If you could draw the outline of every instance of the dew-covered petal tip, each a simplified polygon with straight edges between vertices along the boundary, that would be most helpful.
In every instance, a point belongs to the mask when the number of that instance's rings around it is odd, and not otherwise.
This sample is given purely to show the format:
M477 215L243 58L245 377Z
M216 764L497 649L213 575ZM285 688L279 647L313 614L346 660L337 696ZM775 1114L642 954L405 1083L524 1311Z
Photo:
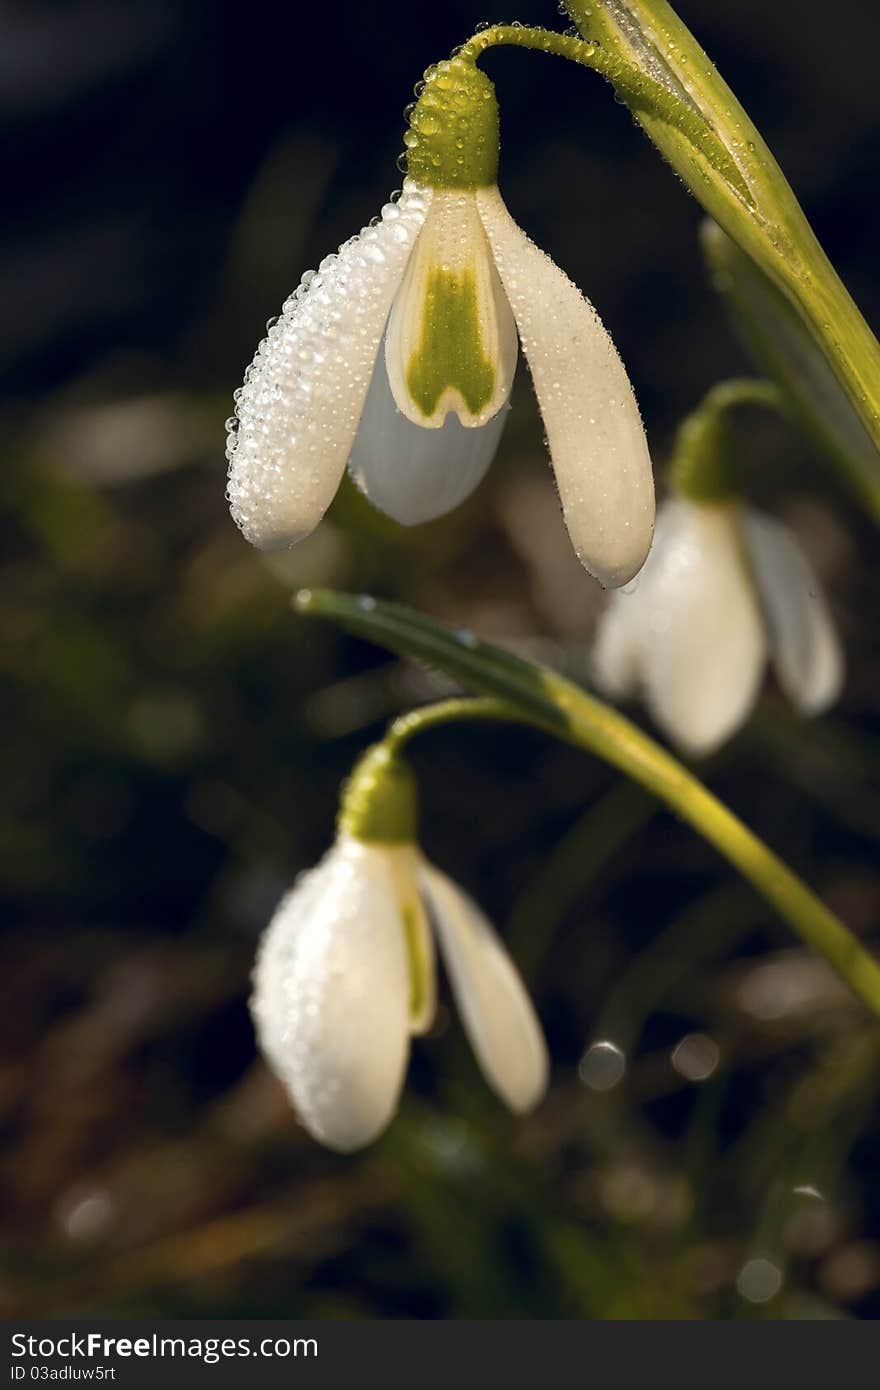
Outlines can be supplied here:
M591 305L551 259L535 246L511 217L496 188L478 190L476 196L481 218L512 308L542 414L566 523L577 554L586 568L607 588L626 584L641 568L650 547L654 515L653 472L641 420L629 381L613 343Z
M229 464L228 498L233 517L249 541L265 549L291 545L313 530L335 494L356 433L379 345L392 303L432 195L407 181L400 200L383 208L381 222L367 228L322 262L317 272L307 274L260 345L239 392L227 449Z
M381 851L350 840L339 840L314 870L302 876L278 908L262 940L254 973L251 1008L262 1051L290 1093L301 1122L315 1139L343 1152L369 1144L385 1127L396 1109L408 1055L410 981L403 928L390 870Z

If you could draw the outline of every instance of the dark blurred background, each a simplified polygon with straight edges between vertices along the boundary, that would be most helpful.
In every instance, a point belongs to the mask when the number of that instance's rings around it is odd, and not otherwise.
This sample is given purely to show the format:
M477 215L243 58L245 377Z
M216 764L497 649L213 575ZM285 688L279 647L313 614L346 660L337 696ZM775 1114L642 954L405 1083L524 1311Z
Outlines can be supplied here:
M7 1315L680 1318L877 1316L880 1311L880 1205L876 1027L708 846L605 767L521 730L461 727L432 734L417 745L426 851L478 896L502 929L534 992L554 1057L551 1095L527 1122L510 1119L483 1085L447 1002L430 1037L416 1044L404 1106L388 1134L366 1154L342 1160L311 1143L256 1053L245 1000L255 942L282 889L329 845L339 779L386 718L439 688L378 650L293 617L289 592L303 582L367 590L403 600L584 675L601 593L574 560L561 522L524 369L499 457L479 493L442 523L403 532L345 488L317 533L287 557L266 560L246 546L225 512L224 418L259 336L301 274L371 218L397 184L403 108L420 73L495 13L468 5L340 4L329 10L188 0L24 0L1 7L0 100L6 125L2 285L3 705L3 1009L1 1310ZM598 78L544 55L495 51L485 60L502 104L502 189L516 217L592 297L628 363L661 474L675 422L717 378L749 369L699 264L700 211ZM880 667L875 539L828 468L786 426L746 415L741 440L759 498L790 520L829 587L851 668L841 707L814 726L799 722L770 685L751 724L702 775L863 936L876 933L880 906ZM827 250L871 322L880 323L876 254L879 204L876 0L839 0L833 11L796 0L682 1L681 9L770 142ZM549 0L521 0L519 20L564 26Z

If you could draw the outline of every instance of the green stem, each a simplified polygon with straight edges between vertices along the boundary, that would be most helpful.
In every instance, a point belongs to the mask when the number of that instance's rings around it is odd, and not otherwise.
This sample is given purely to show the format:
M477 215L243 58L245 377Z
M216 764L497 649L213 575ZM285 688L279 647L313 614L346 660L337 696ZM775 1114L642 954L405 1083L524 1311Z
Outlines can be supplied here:
M784 413L785 398L781 390L772 383L758 379L736 378L718 383L707 392L697 407L682 422L677 432L670 467L670 482L677 493L698 502L722 501L736 495L740 490L736 463L735 442L726 416L734 407L759 406Z
M643 71L634 63L588 39L583 40L539 27L498 24L477 33L460 50L460 55L475 60L488 49L500 46L513 46L563 57L598 73L609 81L634 112L649 113L677 129L725 180L737 197L750 205L752 200L749 188L734 159L711 127L696 109Z
M780 913L811 948L820 954L874 1014L880 1016L880 966L841 922L780 859L678 761L623 716L548 668L534 665L465 633L459 633L401 606L325 590L303 590L294 600L299 613L328 619L391 650L439 668L465 685L501 703L501 715L533 726L599 756L647 788L728 858ZM483 704L483 717L494 717Z
M880 522L880 454L819 341L812 335L796 307L763 270L717 223L708 218L701 228L701 244L715 288L721 296L746 349L764 373L780 383L787 403L787 412L817 444L820 453L836 466L860 503L875 522Z
M584 38L629 64L655 75L658 84L688 101L734 160L751 196L745 202L730 185L716 178L697 160L688 128L669 119L660 107L634 105L623 88L617 88L644 129L714 220L759 265L789 301L824 354L875 445L880 450L880 345L823 251L792 190L762 136L697 41L666 0L565 0L566 9Z
M765 380L754 378L732 378L717 383L706 392L700 407L719 413L741 406L759 406L784 413L785 404L782 392L775 384Z
M541 28L498 24L477 33L457 52L473 62L493 46L514 46L565 57L604 76L705 209L781 293L832 372L854 416L865 431L873 458L858 469L861 496L870 503L880 462L880 345L823 251L792 190L760 134L697 42L665 0L565 0L567 11L584 37L580 39Z
M455 697L428 705L418 707L396 718L389 726L382 743L392 754L397 754L412 737L430 729L464 719L489 720L521 722L521 714L512 706L501 700L492 698Z

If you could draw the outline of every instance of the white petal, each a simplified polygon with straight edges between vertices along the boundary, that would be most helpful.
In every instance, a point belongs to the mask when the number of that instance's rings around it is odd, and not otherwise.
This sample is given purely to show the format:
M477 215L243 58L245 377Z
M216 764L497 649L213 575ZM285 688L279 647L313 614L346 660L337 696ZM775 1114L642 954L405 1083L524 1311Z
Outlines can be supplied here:
M629 585L610 594L597 626L591 658L591 674L598 688L611 699L622 700L634 695L641 684L643 659L643 618L647 605L639 593L648 584L668 536L675 532L677 510L668 503L658 511L651 550L638 576Z
M522 1113L532 1108L542 1096L547 1084L548 1060L543 1035L522 980L496 933L475 903L455 883L427 862L422 863L422 881L438 933L441 949L463 1022L486 1079L512 1110Z
M646 440L632 389L614 345L591 305L553 262L533 244L511 217L496 188L477 190L477 204L516 322L532 375L545 427L566 523L576 551L584 566L608 588L625 584L639 571L650 547L654 513L653 475Z
M503 407L485 426L467 429L453 412L448 414L441 429L427 429L415 424L399 411L390 389L384 355L380 350L349 462L349 472L373 505L403 525L415 525L440 517L457 507L481 482L496 451L507 413Z
M281 317L269 331L249 369L237 403L238 430L230 435L228 496L233 516L249 541L266 549L293 544L312 531L333 499L351 449L387 317L432 196L408 181L399 203L385 206L381 223L365 229L321 264L320 270L287 301Z
M769 633L772 657L779 682L789 697L804 714L816 714L828 707L839 695L843 679L843 660L839 642L825 598L818 580L787 527L765 514L749 509L744 514L742 524L752 570L758 589Z
M676 498L663 506L657 541L636 592L628 600L639 604L642 672L647 702L658 724L681 747L693 753L706 753L721 744L746 718L756 697L766 654L764 626L742 552L735 511L731 506L699 504Z
M640 646L639 623L641 608L635 595L618 592L612 594L598 624L591 656L592 676L598 688L611 699L625 699L635 693L639 683L640 667Z
M384 849L341 838L313 871L301 877L279 906L261 942L255 970L251 1007L262 1050L290 1093L302 1123L316 1139L345 1152L366 1145L384 1129L396 1107L408 1056L410 983L406 947L392 869Z
M494 417L509 398L518 354L516 326L487 242L473 193L456 190L434 190L429 212L415 246L389 319L385 352L390 388L400 410L416 425L440 429L449 412L454 412L465 427L481 427Z

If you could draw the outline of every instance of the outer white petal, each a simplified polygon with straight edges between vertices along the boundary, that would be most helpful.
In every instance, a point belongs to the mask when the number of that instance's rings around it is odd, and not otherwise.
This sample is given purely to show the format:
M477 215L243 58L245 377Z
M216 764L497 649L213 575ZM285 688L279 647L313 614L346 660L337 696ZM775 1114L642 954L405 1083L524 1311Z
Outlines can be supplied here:
M668 503L660 508L657 516L651 550L637 578L623 590L618 590L610 594L597 626L591 658L592 676L599 689L610 698L620 700L635 694L641 683L644 652L643 633L643 616L647 607L642 591L650 588L651 576L663 551L667 537L675 531L677 510Z
M313 871L303 876L280 904L262 940L255 969L251 1007L262 1050L291 1095L301 1121L315 1138L338 1150L349 1151L369 1143L386 1126L396 1107L408 1057L409 1019L409 976L405 940L391 865L384 849L341 838Z
M544 1037L521 978L493 928L471 898L445 875L423 860L422 881L437 930L443 956L463 1022L486 1079L512 1110L522 1113L532 1108L542 1096L547 1084L548 1061Z
M608 588L625 584L640 570L650 547L654 513L654 493L651 463L638 409L626 373L610 337L589 302L555 264L531 242L510 215L496 188L477 190L477 203L530 367L545 427L567 527L583 565Z
M233 517L249 541L266 549L293 544L314 529L335 494L355 437L376 355L391 305L430 203L431 194L407 181L400 201L383 209L383 220L344 245L336 256L327 257L315 275L306 276L261 344L237 400L238 430L230 435L228 496Z
M676 498L664 506L657 543L636 592L628 600L641 606L642 675L647 702L657 722L678 745L693 753L707 753L722 743L746 719L756 695L766 655L764 626L739 539L736 511L729 505L700 504Z
M415 525L435 519L454 509L480 484L494 456L507 416L504 407L485 425L467 429L451 411L441 429L427 429L415 424L399 411L390 388L384 354L380 350L349 462L351 475L372 504L403 525Z
M592 673L597 686L611 699L624 699L636 692L639 683L641 650L640 644L639 619L642 611L636 594L613 593L598 623L591 657Z
M451 411L469 428L483 426L496 415L509 398L518 355L516 326L486 239L473 192L454 190L434 190L429 210L392 309L385 344L385 356L391 390L400 409L414 424L439 429ZM429 414L413 396L408 379L413 358L436 350L437 337L445 337L446 356L456 377L468 376L469 355L456 355L452 326L432 300L432 274L436 272L460 281L464 275L471 278L475 294L476 332L479 336L482 356L490 365L493 376L489 398L477 408L470 406L454 381L447 384Z
M772 657L779 681L789 698L806 714L815 714L827 708L839 695L843 680L843 658L838 638L820 583L787 527L765 514L749 509L742 518L742 526L752 570L759 592L769 633Z

